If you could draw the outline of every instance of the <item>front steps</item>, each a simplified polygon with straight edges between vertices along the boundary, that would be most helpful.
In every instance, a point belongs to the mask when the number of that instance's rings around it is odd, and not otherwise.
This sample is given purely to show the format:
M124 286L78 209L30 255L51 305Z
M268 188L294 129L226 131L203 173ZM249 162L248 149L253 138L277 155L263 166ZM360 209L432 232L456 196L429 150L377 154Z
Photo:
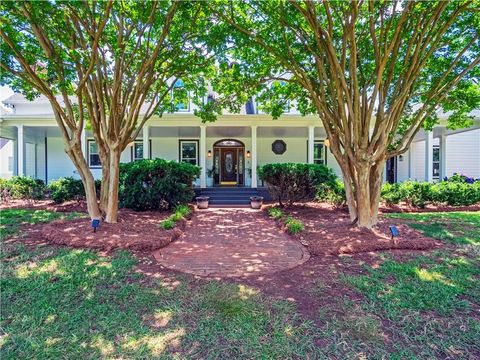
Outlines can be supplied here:
M195 189L196 196L209 196L209 206L214 207L250 207L250 196L259 196L259 192L256 188L242 187L210 187L212 188L199 189Z

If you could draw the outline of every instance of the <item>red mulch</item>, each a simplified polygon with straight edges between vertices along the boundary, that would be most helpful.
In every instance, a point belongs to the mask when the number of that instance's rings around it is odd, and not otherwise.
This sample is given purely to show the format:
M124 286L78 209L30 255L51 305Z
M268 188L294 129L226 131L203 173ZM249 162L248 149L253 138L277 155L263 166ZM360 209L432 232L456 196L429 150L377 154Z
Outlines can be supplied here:
M35 201L29 200L12 200L0 203L0 209L25 209L46 210L56 212L87 212L87 207L85 201L68 201L61 204L57 204L51 200L39 200Z
M41 230L41 234L48 242L59 245L64 245L81 248L90 248L99 250L110 251L114 249L127 249L141 251L153 251L165 246L179 237L182 233L182 229L185 227L186 221L184 220L179 221L174 229L170 230L165 230L159 226L160 222L169 216L170 212L137 212L122 209L119 213L118 224L101 223L95 234L91 226L91 220L88 218L79 218L72 220L60 220L52 222L43 226Z
M381 218L377 226L373 230L362 229L352 225L347 209L336 209L326 204L316 203L309 203L304 205L290 207L285 210L295 218L301 220L305 225L305 231L296 236L302 243L307 246L311 254L318 255L338 255L390 250L428 250L440 247L442 243L426 237L419 232L404 224L399 224L398 220ZM395 225L401 234L392 241L388 225Z

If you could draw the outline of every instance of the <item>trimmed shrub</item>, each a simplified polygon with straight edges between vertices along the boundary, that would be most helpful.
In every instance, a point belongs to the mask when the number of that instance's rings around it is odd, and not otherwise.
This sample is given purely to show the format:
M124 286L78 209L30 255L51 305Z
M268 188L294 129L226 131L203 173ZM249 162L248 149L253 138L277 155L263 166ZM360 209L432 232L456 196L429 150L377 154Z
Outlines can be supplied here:
M466 206L475 204L480 202L480 181L469 181L467 177L455 175L448 180L436 183L408 181L398 184L384 184L381 193L382 200L389 204L398 204L401 200L412 206L422 208L429 203L445 203L452 206Z
M341 206L345 204L346 200L346 196L345 191L344 184L341 180L337 179L335 182L331 183L331 182L319 184L317 187L317 192L316 196L317 200L326 202L331 204L335 206Z
M193 198L194 194L192 183L200 175L200 168L196 166L186 163L180 163L173 161L168 161L161 159L146 159L120 165L120 202L122 206L139 211L165 209L169 209L179 204L184 204L189 202Z
M76 200L78 201L85 198L85 192L83 184L80 179L75 179L72 177L67 177L63 178L60 178L49 183L48 188L50 192L50 196L52 200L56 203L62 203L66 201Z
M38 179L34 179L29 177L18 176L14 176L9 180L1 179L0 188L1 196L3 200L11 198L14 199L35 200L39 200L44 198L46 189L45 184L42 180Z
M267 164L259 168L259 178L266 183L272 198L277 200L282 207L286 201L290 206L295 202L313 200L317 194L319 185L324 184L327 186L334 186L337 178L331 169L325 166L317 164L291 163L278 163L274 164Z

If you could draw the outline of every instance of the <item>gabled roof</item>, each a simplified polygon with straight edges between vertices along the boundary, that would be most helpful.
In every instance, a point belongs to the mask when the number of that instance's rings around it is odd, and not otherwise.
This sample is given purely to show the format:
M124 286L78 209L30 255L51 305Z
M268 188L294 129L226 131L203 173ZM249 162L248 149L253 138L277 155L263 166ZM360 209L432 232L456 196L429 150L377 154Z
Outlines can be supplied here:
M35 98L31 101L26 98L23 94L19 93L14 93L14 94L4 100L3 101L4 104L12 105L26 103L33 103L31 102L40 103L49 103L49 102L48 98L44 95L42 94Z

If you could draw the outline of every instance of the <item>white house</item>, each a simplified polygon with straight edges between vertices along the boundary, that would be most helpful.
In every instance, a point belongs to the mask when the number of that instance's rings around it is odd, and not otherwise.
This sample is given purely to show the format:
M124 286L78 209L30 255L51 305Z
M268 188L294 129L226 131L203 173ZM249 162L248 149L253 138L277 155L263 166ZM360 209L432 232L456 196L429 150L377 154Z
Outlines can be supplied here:
M228 114L220 116L216 122L204 124L193 113L194 105L187 102L178 106L178 112L151 118L143 129L140 137L123 152L121 160L127 162L145 158L161 158L178 161L185 161L201 166L201 175L196 184L200 188L222 185L234 185L255 188L260 186L257 176L257 166L274 162L296 162L323 163L334 169L337 174L341 175L339 167L333 156L325 146L326 134L317 116L301 116L294 108L275 121L268 115L259 113L253 102L246 104L240 114ZM11 109L10 113L3 112L0 117L0 176L7 177L15 174L29 176L47 181L68 176L78 177L75 168L65 153L63 147L63 141L47 99L42 96L30 102L18 93L3 101L5 105ZM480 178L480 111L476 111L474 127L453 131L446 129L446 114L441 115L440 124L430 132L419 132L408 152L389 161L385 174L385 179L392 182L399 182L408 179L432 181L457 172ZM95 142L90 131L84 131L84 153L96 178L100 178L100 165Z

